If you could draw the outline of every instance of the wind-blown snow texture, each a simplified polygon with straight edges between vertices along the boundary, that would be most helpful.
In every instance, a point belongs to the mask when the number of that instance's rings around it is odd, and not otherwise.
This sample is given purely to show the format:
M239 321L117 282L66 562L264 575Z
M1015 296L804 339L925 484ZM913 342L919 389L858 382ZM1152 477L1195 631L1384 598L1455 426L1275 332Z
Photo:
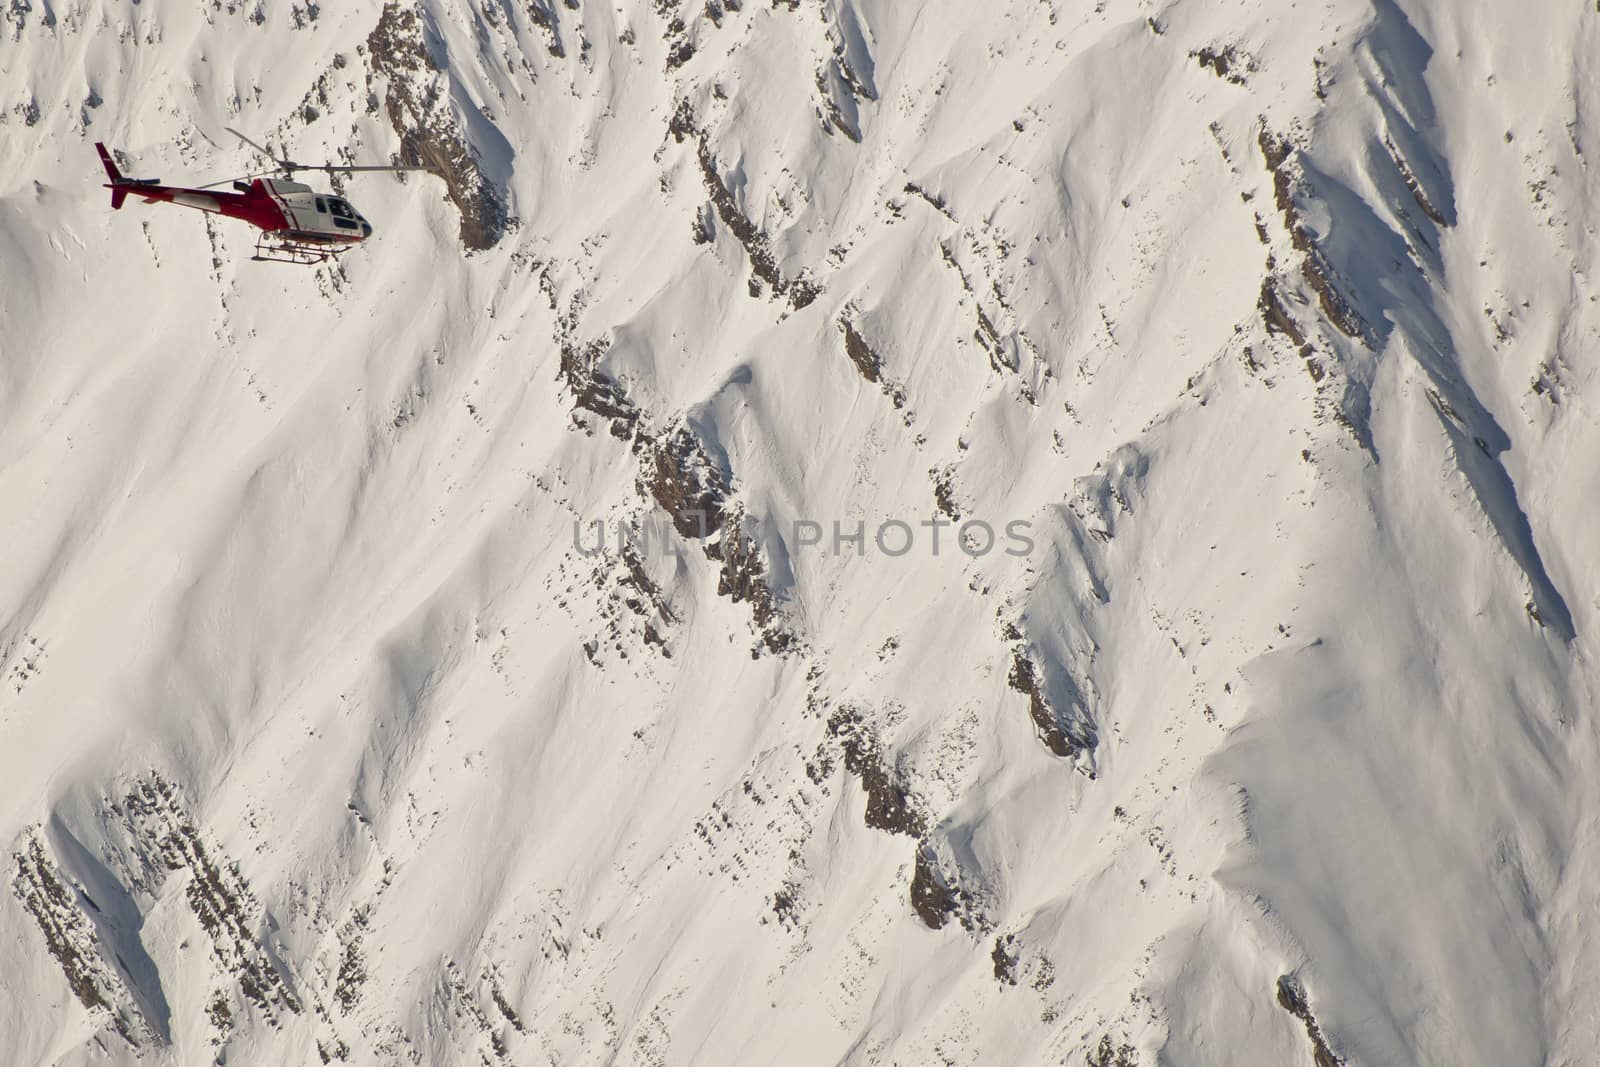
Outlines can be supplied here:
M1596 237L1600 14L1591 3L1430 0L1057 0L923 5L895 0L400 0L392 4L12 0L0 18L0 958L0 1057L5 1063L1114 1064L1581 1064L1600 1046L1596 710ZM243 225L135 202L110 212L91 142L119 149L129 174L198 183L260 168L223 126L265 136L296 159L428 160L443 176L359 176L340 183L378 230L367 245L316 271L255 264ZM931 518L990 521L1001 540L981 559L929 543ZM650 527L655 547L578 551L573 525ZM913 550L891 557L871 537L890 518L912 523ZM1006 554L1010 521L1031 522L1032 553Z

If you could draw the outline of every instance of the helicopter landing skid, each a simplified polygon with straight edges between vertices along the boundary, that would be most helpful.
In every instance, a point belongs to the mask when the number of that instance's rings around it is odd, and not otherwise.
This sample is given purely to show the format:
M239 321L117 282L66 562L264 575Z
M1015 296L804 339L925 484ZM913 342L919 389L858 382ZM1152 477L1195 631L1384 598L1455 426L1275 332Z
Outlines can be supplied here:
M336 247L308 244L285 238L269 232L262 232L258 237L253 261L264 262L277 262L304 265L316 265L331 259L348 250L348 247Z

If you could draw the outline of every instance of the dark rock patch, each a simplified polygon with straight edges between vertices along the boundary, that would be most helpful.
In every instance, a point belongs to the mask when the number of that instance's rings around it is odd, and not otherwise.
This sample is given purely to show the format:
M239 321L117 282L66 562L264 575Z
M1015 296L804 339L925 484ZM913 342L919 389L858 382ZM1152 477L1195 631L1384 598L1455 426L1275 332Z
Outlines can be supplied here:
M1314 1067L1343 1067L1344 1061L1334 1053L1328 1044L1310 1007L1304 988L1294 975L1283 975L1278 980L1276 994L1278 1005L1304 1023L1312 1048Z
M878 383L881 379L881 360L877 353L871 348L853 323L846 319L841 321L840 325L844 332L846 354L864 379L870 383Z
M1213 46L1206 46L1189 53L1202 67L1210 70L1217 76L1233 84L1243 86L1247 84L1247 74L1254 70L1254 63L1249 57L1244 55L1232 44L1220 48Z
M425 166L445 180L449 197L460 214L459 237L468 250L484 250L496 244L508 225L507 209L500 193L483 174L459 124L451 112L446 81L425 46L420 15L415 7L393 2L386 4L378 23L366 41L371 71L387 80L384 110L401 142L400 163Z
M767 568L757 539L748 533L742 508L730 513L723 524L721 541L722 567L719 576L718 595L730 597L733 603L750 603L754 625L761 633L763 646L771 653L784 653L796 648L795 638L779 622L774 592L767 580Z
M43 934L48 954L55 959L75 998L93 1014L108 1016L113 1030L135 1049L149 1044L152 1036L137 1009L133 1007L121 978L100 954L100 943L92 921L83 911L78 898L93 906L92 901L67 885L63 876L37 837L30 838L22 850L13 855L12 891Z
M913 792L898 769L886 758L880 738L858 709L845 705L830 716L827 726L828 736L838 742L846 770L859 779L867 799L864 821L869 828L920 838L928 830L922 802Z
M1020 958L1015 935L1005 934L996 938L991 955L995 980L1004 986L1018 986L1018 969Z
M760 282L777 295L787 295L792 308L798 310L810 305L822 292L821 286L811 279L803 276L787 280L783 275L768 238L744 212L734 194L722 180L705 132L697 128L689 104L682 102L669 123L669 132L680 144L686 137L693 136L697 142L697 157L703 181L716 215L746 251L752 270L751 291L753 296L760 296Z
M1085 1059L1086 1067L1138 1067L1138 1057L1135 1049L1125 1041L1115 1042L1110 1034L1104 1034L1096 1047L1088 1052Z
M1258 143L1269 170L1273 176L1275 199L1294 248L1301 253L1301 272L1307 284L1317 296L1325 317L1346 336L1362 339L1365 333L1363 321L1334 284L1332 268L1301 218L1293 196L1295 175L1291 167L1294 146L1288 139L1275 136L1263 123L1259 130Z
M1098 741L1093 726L1081 715L1067 715L1054 708L1046 694L1041 675L1034 663L1022 650L1016 650L1008 680L1010 687L1028 698L1030 715L1038 738L1052 754L1065 759L1072 759L1092 751Z
M123 819L145 868L161 878L165 872L187 872L189 877L184 896L212 943L212 956L219 967L236 979L244 996L261 1008L270 1023L282 1011L297 1014L304 1010L284 971L263 943L258 932L266 926L264 912L234 863L211 852L185 809L174 786L154 773L139 781L114 811Z
M639 418L639 411L628 397L622 385L598 367L610 347L605 341L595 341L581 346L564 335L560 339L560 359L558 367L558 377L573 396L578 408L610 421L612 435L622 440L631 438Z
M943 928L959 909L959 895L946 879L931 845L919 843L913 877L910 888L910 901L913 909L926 927L936 930Z
M687 540L704 542L723 527L730 489L726 475L696 433L687 424L681 426L648 444L641 481L646 492L669 516L676 531ZM703 544L707 557L720 560L722 553L717 544Z

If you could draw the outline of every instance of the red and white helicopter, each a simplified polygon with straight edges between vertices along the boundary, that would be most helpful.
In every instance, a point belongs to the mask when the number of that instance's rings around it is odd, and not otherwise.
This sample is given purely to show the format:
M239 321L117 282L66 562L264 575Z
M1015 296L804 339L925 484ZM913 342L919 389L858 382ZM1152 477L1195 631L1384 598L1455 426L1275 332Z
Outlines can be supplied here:
M372 235L373 227L345 197L317 192L292 178L296 171L315 170L330 174L364 171L412 171L432 169L416 165L306 165L272 155L267 149L230 128L229 132L278 165L274 170L191 188L162 185L158 180L125 178L102 142L95 145L108 177L112 209L120 209L130 193L148 203L170 203L242 220L260 229L253 259L309 265L319 263L350 249ZM231 180L233 192L215 189ZM280 172L283 178L263 177Z

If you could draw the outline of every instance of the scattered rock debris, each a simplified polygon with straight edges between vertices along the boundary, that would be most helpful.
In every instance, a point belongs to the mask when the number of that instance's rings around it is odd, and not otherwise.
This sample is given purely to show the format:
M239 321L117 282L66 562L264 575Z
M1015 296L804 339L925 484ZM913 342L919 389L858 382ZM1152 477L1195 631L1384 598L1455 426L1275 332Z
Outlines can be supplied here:
M792 278L784 278L768 238L740 207L737 199L721 178L706 132L698 128L688 102L683 102L669 123L669 133L679 142L690 136L696 140L696 155L706 190L718 218L746 251L752 270L752 293L757 290L757 280L769 287L775 295L787 295L792 309L799 310L809 306L821 292L821 287L804 275Z
M58 964L71 992L91 1014L107 1018L112 1029L135 1049L153 1045L155 1036L134 1003L122 974L104 959L94 922L84 909L93 904L82 891L70 886L48 852L38 832L30 834L22 849L12 856L12 891L44 936L47 951Z

